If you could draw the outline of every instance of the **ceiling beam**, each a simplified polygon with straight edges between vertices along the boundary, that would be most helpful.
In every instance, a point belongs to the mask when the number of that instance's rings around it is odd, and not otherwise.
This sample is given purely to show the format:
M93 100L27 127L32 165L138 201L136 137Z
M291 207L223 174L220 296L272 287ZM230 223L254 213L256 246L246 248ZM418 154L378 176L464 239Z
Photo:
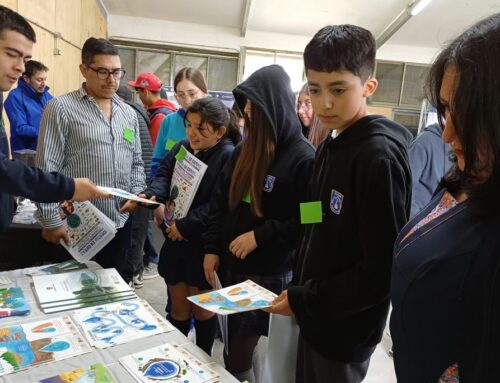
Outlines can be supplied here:
M246 33L247 29L249 16L252 2L252 0L244 0L245 3L244 10L241 27L240 34L241 37L246 37Z

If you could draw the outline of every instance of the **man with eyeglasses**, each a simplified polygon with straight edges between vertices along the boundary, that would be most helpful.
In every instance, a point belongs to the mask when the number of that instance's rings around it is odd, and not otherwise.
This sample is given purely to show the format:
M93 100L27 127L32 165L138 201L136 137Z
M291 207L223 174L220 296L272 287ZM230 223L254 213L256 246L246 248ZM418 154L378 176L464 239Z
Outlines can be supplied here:
M145 176L141 152L138 121L135 112L116 95L116 91L125 72L122 68L117 48L107 40L90 37L83 45L80 69L85 81L80 89L53 99L47 106L44 111L40 128L40 139L38 144L37 163L40 168L47 171L59 171L66 175L92 178L98 185L117 188L136 194L145 189ZM131 235L131 226L128 213L120 211L120 201L99 199L92 203L113 221L118 231L114 239L95 256L94 260L104 268L113 267L122 273L130 245ZM63 239L67 244L69 240L59 215L57 204L38 204L38 219L43 227L42 236L49 242L57 244Z

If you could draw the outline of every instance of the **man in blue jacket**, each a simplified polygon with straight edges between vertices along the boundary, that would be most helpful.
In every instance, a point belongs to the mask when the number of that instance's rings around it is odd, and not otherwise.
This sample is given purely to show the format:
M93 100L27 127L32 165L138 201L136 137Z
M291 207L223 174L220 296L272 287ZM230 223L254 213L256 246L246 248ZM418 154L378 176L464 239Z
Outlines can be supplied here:
M451 150L450 146L442 140L442 128L436 123L425 127L421 133L414 139L410 145L408 152L412 176L412 198L410 219L430 202L435 191L441 179L449 169L452 164L449 158Z
M101 191L88 178L69 178L55 172L46 173L36 168L26 166L23 162L9 159L9 151L7 138L2 119L0 117L0 233L10 224L14 208L13 195L17 195L41 202L55 202L67 199L81 201L93 198L111 197L110 195ZM36 40L35 31L24 18L12 10L0 5L0 92L8 91L25 70L25 62L30 59L33 45Z
M46 84L48 68L40 62L33 60L29 60L25 65L25 71L18 81L18 86L10 92L4 104L6 112L10 122L10 129L11 135L10 139L12 151L27 149L36 150L40 122L45 105L54 97L49 92L49 88Z

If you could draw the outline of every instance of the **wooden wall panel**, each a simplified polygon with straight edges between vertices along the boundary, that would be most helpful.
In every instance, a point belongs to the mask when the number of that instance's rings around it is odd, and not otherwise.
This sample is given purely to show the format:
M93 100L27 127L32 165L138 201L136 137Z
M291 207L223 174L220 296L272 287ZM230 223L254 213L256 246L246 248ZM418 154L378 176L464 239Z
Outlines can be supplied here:
M18 7L17 11L23 16L29 20L34 22L54 32L56 15L55 10L55 0L45 0L41 1L33 0L18 0ZM72 1L74 0L67 0Z
M77 89L81 86L79 66L81 59L81 50L77 49L71 45L64 42L62 42L59 47L63 52L63 54L59 56L54 56L54 65L57 69L57 77L56 75L53 89L55 95L60 95Z
M103 38L107 38L107 22L104 16L101 12L99 7L96 1L92 0L81 0L81 47L84 43L89 37Z
M90 0L56 0L55 9L57 16L55 19L55 31L61 33L64 39L69 41L77 46L80 46L81 36L81 32L80 28L81 24L81 3Z
M18 0L0 0L0 4L9 8L13 10L17 11L17 4Z
M53 52L54 42L54 38L52 34L45 30L33 25L37 38L37 43L33 47L33 51L32 58L37 61L41 62L49 68L47 85L53 89L54 81L54 77L57 76L57 70L54 66L54 57Z

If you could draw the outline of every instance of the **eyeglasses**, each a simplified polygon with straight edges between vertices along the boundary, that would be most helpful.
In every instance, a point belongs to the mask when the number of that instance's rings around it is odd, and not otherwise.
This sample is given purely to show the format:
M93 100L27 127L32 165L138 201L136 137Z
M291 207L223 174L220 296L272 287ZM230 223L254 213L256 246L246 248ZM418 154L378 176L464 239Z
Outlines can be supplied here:
M120 80L124 76L126 72L123 68L115 69L111 71L105 68L97 68L97 69L90 67L92 66L87 66L88 68L97 73L97 77L102 80L104 80L108 79L111 74L116 80Z
M303 102L297 102L297 107L296 105L297 111L299 111L303 108L306 111L308 111L312 109L312 105L311 101L307 101Z

